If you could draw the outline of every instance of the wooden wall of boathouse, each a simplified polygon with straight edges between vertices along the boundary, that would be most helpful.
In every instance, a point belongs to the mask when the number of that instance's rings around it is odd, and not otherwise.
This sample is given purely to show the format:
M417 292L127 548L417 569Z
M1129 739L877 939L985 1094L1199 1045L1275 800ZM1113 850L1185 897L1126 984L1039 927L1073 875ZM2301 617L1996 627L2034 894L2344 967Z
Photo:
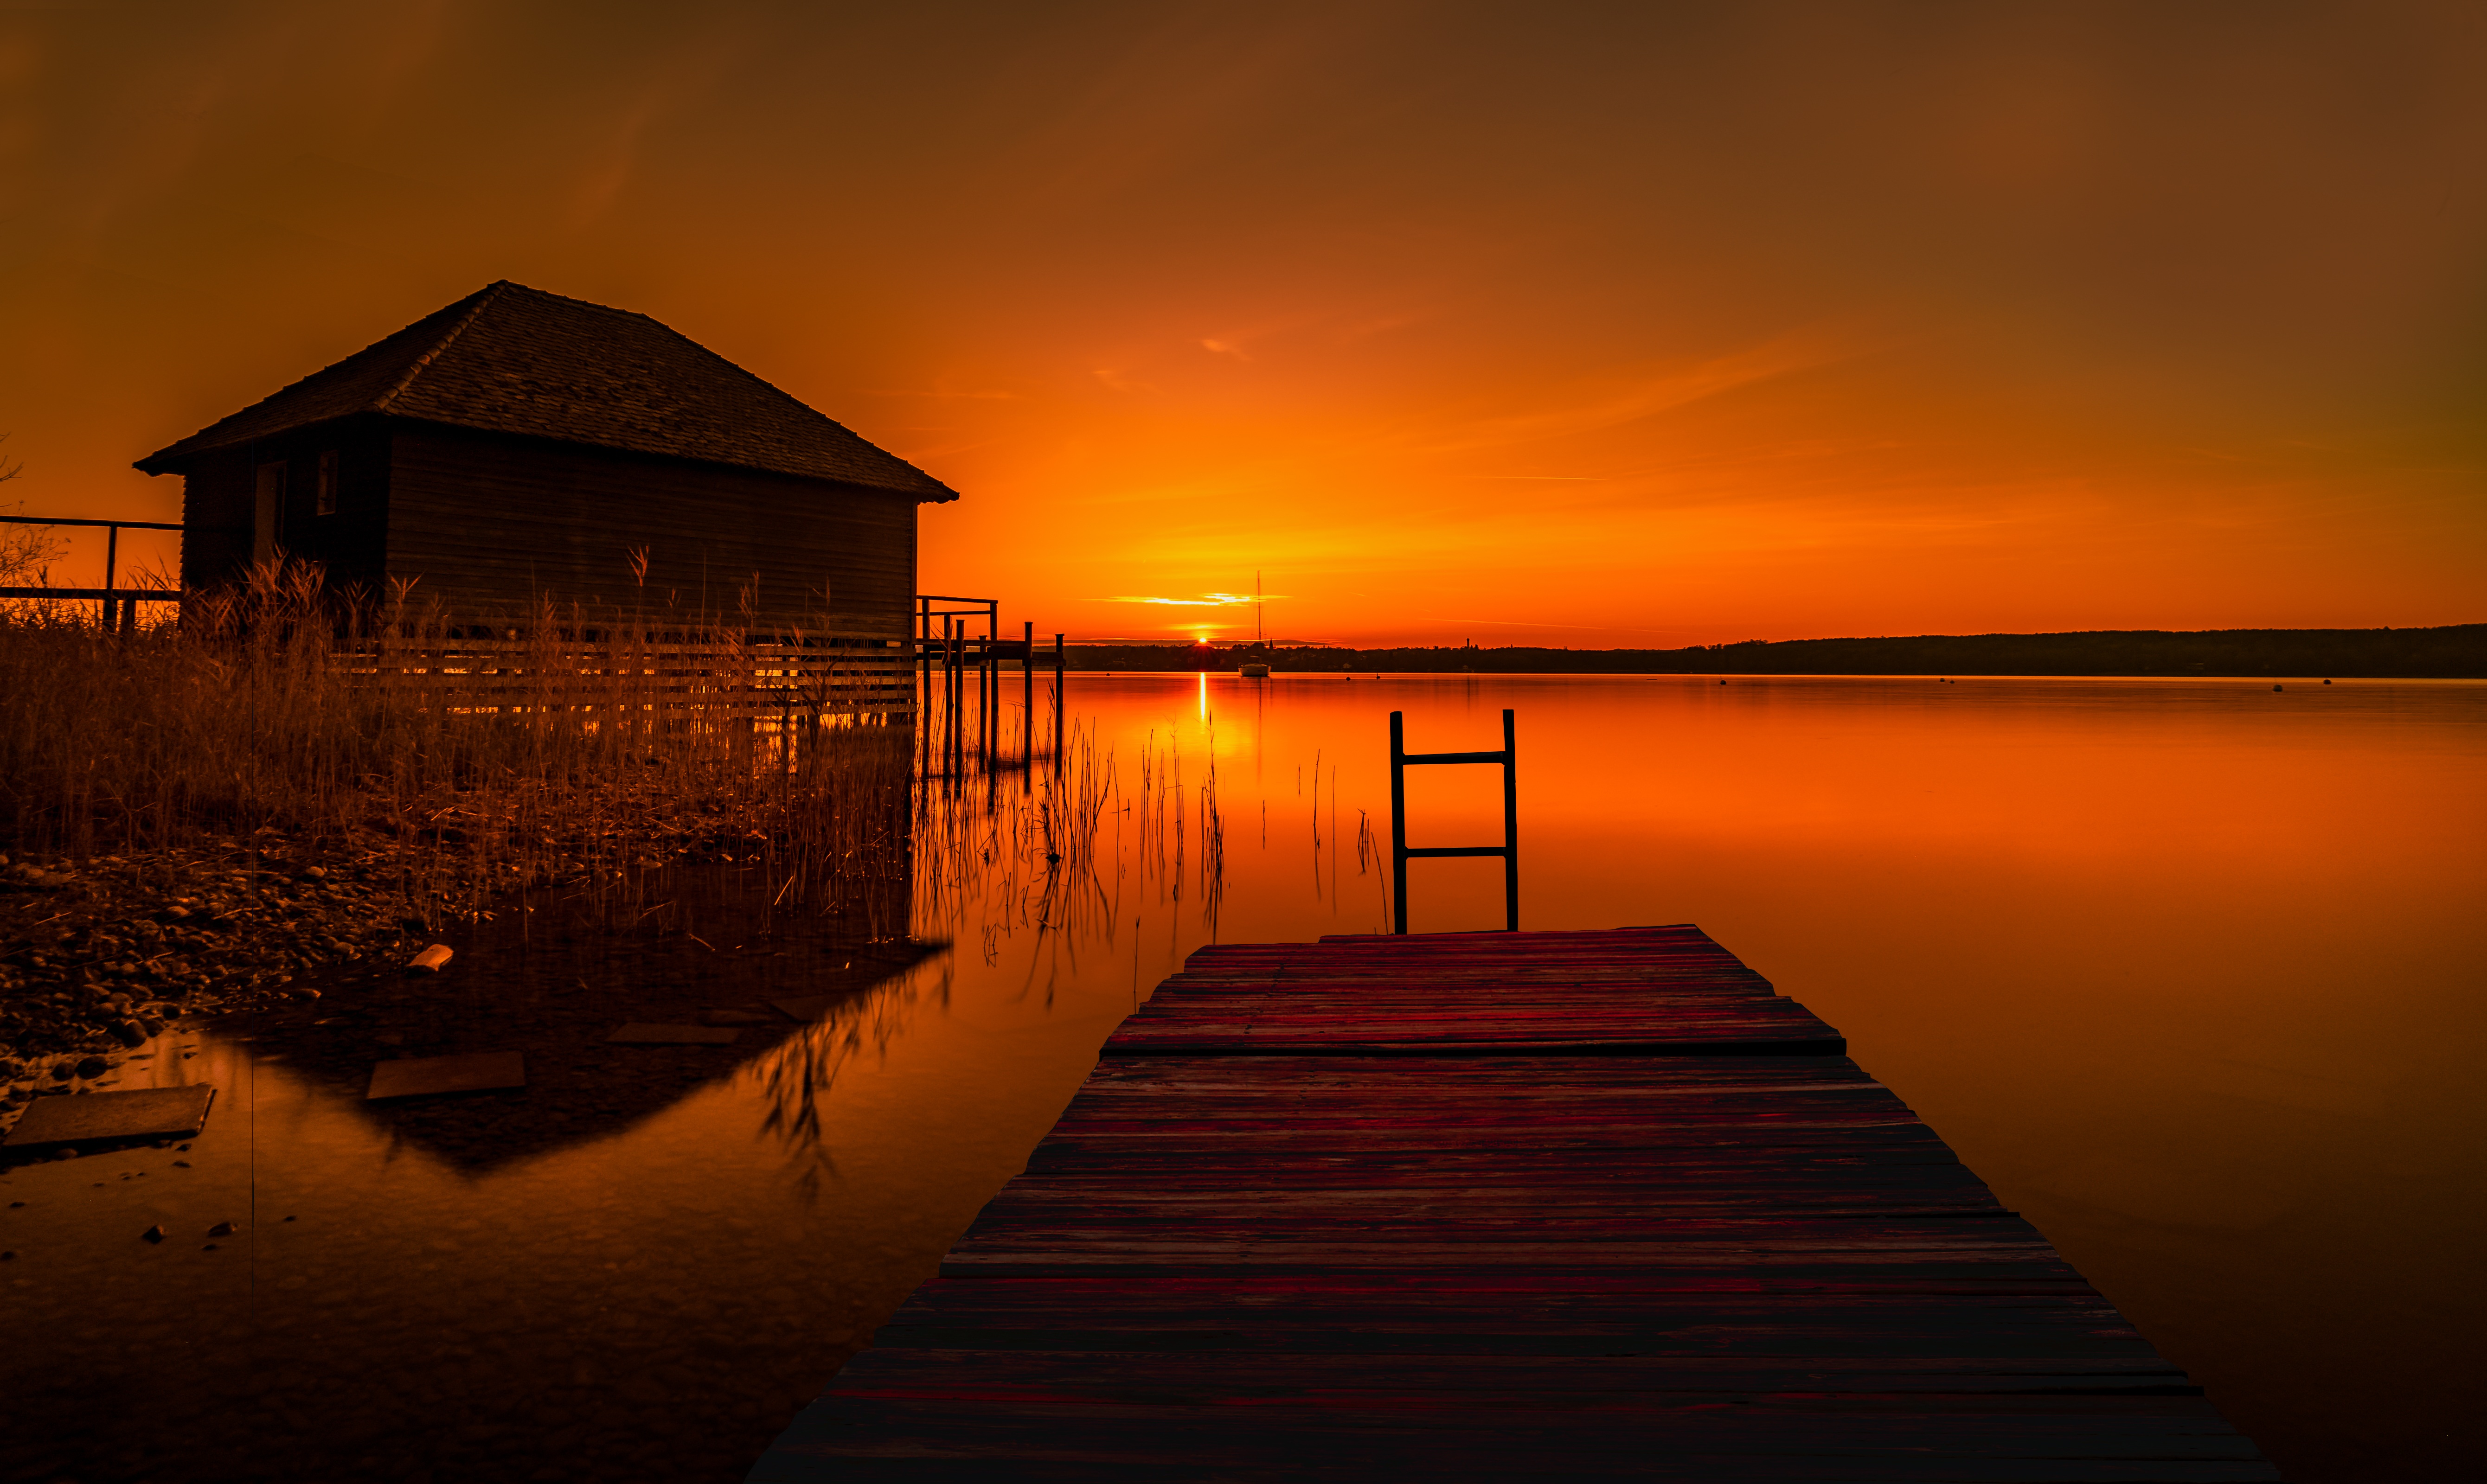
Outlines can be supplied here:
M461 429L356 417L199 456L185 476L182 585L196 590L238 581L254 557L259 482L265 465L285 467L277 544L290 555L323 565L331 586L385 598L391 579L413 583L413 597L441 603L454 623L523 624L546 595L561 604L710 616L740 624L741 593L757 579L756 628L907 635L916 582L917 501L911 494ZM335 510L319 512L321 457L334 459ZM644 589L629 565L632 548L647 547L649 564Z
M703 612L739 624L741 592L757 577L756 627L901 635L908 633L915 581L917 509L915 496L847 485L466 430L399 426L394 433L387 497L387 574L446 604L455 617L524 619L546 594L561 602L679 612L687 623ZM644 589L634 577L629 553L644 546L650 558Z

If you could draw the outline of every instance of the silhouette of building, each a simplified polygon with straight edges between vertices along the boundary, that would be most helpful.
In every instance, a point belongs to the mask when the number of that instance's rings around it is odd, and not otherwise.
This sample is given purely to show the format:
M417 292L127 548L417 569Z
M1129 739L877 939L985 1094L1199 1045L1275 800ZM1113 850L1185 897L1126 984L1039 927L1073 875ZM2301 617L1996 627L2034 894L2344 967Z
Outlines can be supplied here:
M543 599L706 610L735 622L746 603L756 625L904 636L914 594L918 504L957 499L956 491L739 366L652 319L500 281L136 462L143 472L184 476L182 584L192 591L237 580L250 564L281 552L323 565L330 583L384 597L390 579L409 582L463 619L523 622ZM647 551L644 585L632 569L635 549Z

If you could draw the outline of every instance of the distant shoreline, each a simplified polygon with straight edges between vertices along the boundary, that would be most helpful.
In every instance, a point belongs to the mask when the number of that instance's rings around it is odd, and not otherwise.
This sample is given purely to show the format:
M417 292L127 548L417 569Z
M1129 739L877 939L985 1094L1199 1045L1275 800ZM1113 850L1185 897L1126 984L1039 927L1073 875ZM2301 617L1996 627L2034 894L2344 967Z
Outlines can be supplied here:
M1581 650L1523 646L1359 648L1288 645L1070 644L1064 656L1067 668L1077 671L1231 670L1248 661L1267 662L1273 673L1412 673L1673 675L1885 675L2192 678L2487 679L2487 623L2417 629L2331 630L2131 630L1755 641L1667 650Z

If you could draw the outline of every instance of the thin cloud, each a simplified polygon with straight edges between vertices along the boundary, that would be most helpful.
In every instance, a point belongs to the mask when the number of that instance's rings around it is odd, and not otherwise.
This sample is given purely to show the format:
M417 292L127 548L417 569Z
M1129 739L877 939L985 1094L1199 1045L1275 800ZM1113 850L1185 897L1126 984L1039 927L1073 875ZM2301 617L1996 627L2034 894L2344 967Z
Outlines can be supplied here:
M888 388L884 389L865 388L857 390L856 395L882 397L943 400L974 400L1006 401L1024 400L1023 394L1014 391L994 389L971 390Z
M1125 596L1104 598L1097 601L1113 602L1192 607L1227 607L1251 604L1257 602L1277 599L1283 595L1248 595L1212 592L1191 598L1173 598L1151 596Z
M723 86L729 73L747 51L744 36L730 33L662 70L611 124L597 157L572 188L568 217L573 230L596 225L611 214L626 188L643 172L648 137L668 123L701 104Z
M1342 326L1341 338L1352 341L1362 340L1426 322L1439 317L1438 311L1424 310L1399 313L1362 319Z
M1848 359L1861 351L1852 348L1828 344L1815 337L1783 337L1750 349L1706 361L1690 368L1639 378L1622 387L1573 405L1474 422L1468 435L1429 445L1435 452L1455 453L1566 437L1630 424L1748 386Z

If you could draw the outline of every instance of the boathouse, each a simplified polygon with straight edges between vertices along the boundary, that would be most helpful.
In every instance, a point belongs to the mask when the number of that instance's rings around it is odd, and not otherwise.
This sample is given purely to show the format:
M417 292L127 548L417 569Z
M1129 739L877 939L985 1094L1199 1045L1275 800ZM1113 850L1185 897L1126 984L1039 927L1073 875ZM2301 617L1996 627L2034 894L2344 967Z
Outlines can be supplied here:
M770 628L905 636L915 591L918 505L957 499L957 492L760 378L649 317L502 282L451 305L136 462L143 472L184 476L182 586L192 592L235 581L252 563L282 553L322 565L330 583L384 597L392 581L410 582L462 622L522 623L544 601L658 607Z

